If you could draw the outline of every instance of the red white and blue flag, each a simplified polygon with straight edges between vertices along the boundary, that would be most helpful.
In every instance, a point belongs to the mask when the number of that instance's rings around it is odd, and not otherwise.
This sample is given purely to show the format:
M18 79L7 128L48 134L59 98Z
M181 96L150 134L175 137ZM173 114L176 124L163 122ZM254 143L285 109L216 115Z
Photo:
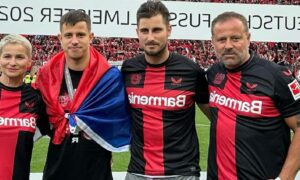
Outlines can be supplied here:
M88 66L84 71L71 103L68 119L77 123L78 127L82 130L96 142L109 151L118 152L128 150L129 145L131 138L131 120L129 112L129 107L122 77L118 69L109 65L103 56L94 49L95 48L90 47L90 61ZM63 52L60 52L49 61L45 66L41 68L37 81L37 85L41 92L44 100L47 106L47 113L49 116L49 122L53 125L54 131L52 142L55 144L60 144L63 140L69 127L68 121L65 117L65 113L58 100L60 88L63 79L65 60L65 56Z

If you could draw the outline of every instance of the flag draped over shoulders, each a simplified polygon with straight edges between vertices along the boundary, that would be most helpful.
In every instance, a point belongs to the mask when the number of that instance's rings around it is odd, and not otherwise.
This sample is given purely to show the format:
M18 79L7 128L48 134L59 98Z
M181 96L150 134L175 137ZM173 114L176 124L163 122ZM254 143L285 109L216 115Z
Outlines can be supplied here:
M129 107L122 77L118 69L110 66L104 57L92 47L90 47L90 60L88 65L85 69L73 98L68 116L69 120L71 118L77 122L78 127L104 148L111 151L123 151L128 150L128 146L131 138L131 119L129 113ZM49 120L54 129L54 133L52 143L56 144L60 144L69 130L69 126L68 121L65 117L65 112L59 103L58 98L64 74L65 58L64 52L60 52L49 61L45 66L40 69L37 81L37 86L40 90L47 106L47 113L49 116Z

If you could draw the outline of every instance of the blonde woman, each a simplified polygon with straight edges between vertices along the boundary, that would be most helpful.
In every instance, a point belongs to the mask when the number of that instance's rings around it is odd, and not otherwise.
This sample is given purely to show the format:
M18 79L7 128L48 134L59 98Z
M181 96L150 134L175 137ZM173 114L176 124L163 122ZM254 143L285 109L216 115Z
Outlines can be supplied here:
M2 74L0 78L0 158L0 180L29 180L30 166L33 144L33 138L37 125L44 135L47 131L48 127L47 122L48 122L45 111L44 104L39 93L28 84L23 83L23 78L27 68L31 66L32 47L29 41L25 37L18 35L6 35L0 42L0 66Z

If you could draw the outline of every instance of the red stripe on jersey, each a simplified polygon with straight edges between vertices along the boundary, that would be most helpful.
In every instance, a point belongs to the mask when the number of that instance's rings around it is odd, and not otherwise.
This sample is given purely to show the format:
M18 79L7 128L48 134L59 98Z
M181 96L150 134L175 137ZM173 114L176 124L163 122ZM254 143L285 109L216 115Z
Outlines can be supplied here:
M0 124L0 137L1 147L0 160L2 165L0 165L0 179L3 180L11 180L13 175L13 169L14 163L14 156L15 154L17 141L18 133L15 128L9 126L5 126L5 123L3 118L2 117ZM0 116L3 117L3 116L8 117L14 116L19 113L18 108L20 103L21 95L21 91L17 92L19 93L7 91L3 89L1 90L0 111ZM20 98L15 98L17 94ZM1 144L4 142L6 144ZM16 99L18 100L20 101L16 101Z
M163 149L164 145L163 138L163 128L162 111L158 110L151 111L147 110L143 110L144 134L144 157L146 161L145 168L145 174L150 175L164 174L164 164ZM161 119L155 118L155 120L154 121L154 116L161 117Z
M21 103L21 91L8 91L4 89L1 90L0 111L0 129L4 129L14 131L27 131L35 133L36 125L37 114L25 113L20 112L19 108ZM25 100L25 104L27 103L29 104L33 102L27 102L26 103L26 98ZM34 104L31 104L31 106L34 106ZM29 108L33 108L34 107L29 107Z
M0 180L11 180L13 175L13 170L14 165L16 148L18 137L20 131L26 131L34 133L35 131L37 114L24 113L20 112L21 96L21 91L8 91L4 89L1 89L0 110L0 142L1 146L0 153ZM26 99L24 99L28 106L28 108L33 108L32 102L26 102Z
M218 166L218 179L221 180L229 180L227 179L233 180L237 179L236 167L236 163L235 144L236 110L228 110L228 108L221 106L224 102L226 103L225 97L229 98L237 94L241 93L232 91L239 88L236 87L241 87L240 78L240 74L236 74L236 76L230 77L233 79L228 78L227 82L223 91L224 97L216 97L215 98L218 109L218 115L216 131L216 159ZM210 87L211 92L215 91L221 95L221 90ZM234 84L230 82L239 82Z
M1 116L5 115L5 117L14 117L18 115L19 113L19 106L21 102L21 91L8 91L4 89L2 89L1 91L1 95L0 106L1 104L0 110L0 114Z
M165 175L164 162L164 133L163 110L173 110L173 111L185 109L193 105L193 100L194 92L189 91L169 89L165 89L165 66L162 67L147 67L145 71L145 77L144 84L143 88L137 87L128 87L126 88L131 106L134 108L138 108L142 109L143 115L143 133L144 141L143 154L146 162L145 169L145 175Z
M227 76L227 81L225 86L223 90L217 87L209 86L210 96L210 106L214 107L218 107L218 109L223 110L227 112L230 111L234 112L234 114L256 118L276 117L280 116L280 113L276 107L273 101L270 97L264 96L258 96L251 94L241 94L240 89L241 85L240 80L240 73L229 73Z
M1 133L0 134L0 142L10 142L7 144L1 144L0 163L1 163L0 168L0 179L3 180L12 180L13 173L14 159L15 155L16 147L18 136L19 135L15 133L10 131L4 131L1 129L0 128Z
M162 111L156 108L156 110L145 108L147 109L143 109L144 139L144 157L146 161L145 170L145 174L149 175L154 174L160 173L164 173L164 168L163 149L164 145L163 138L163 126ZM164 90L165 74L165 67L155 69L157 68L147 68L145 76L144 88L145 90L151 86L155 86L155 89L153 89L149 92L150 94L163 95L158 92ZM156 89L157 93L151 91Z
M165 67L156 68L147 67L145 76L144 87L142 88L128 87L126 88L131 106L134 108L143 108L147 107L152 109L150 110L170 110L174 111L179 110L186 109L194 104L193 98L195 93L190 91L170 89L165 89L164 84L165 86Z
M218 113L216 137L216 155L217 155L216 159L218 166L218 179L221 180L233 180L237 179L236 167L236 163L235 159L236 155L235 150L235 133L236 121L232 120L233 119L228 118L228 114L219 111Z
M209 86L210 98L210 106L218 108L218 115L216 131L216 147L218 170L218 177L220 180L233 179L237 179L236 164L235 136L236 128L236 119L237 115L246 116L254 118L274 117L278 117L280 114L270 97L262 96L258 96L251 94L241 94L240 88L242 87L241 80L241 73L240 72L236 73L227 73L227 81L225 85L224 90L213 86Z

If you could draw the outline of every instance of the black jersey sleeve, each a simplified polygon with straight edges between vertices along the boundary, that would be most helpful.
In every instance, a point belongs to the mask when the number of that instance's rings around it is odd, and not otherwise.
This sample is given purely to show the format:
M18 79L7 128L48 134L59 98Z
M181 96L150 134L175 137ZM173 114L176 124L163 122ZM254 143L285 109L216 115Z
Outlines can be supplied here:
M298 81L293 77L292 73L287 67L283 66L278 66L275 76L275 88L274 86L275 103L281 113L283 117L289 117L300 113L300 86Z
M201 68L199 66L199 70L197 75L196 90L196 103L204 104L208 104L209 100L208 84L207 80L205 76L205 71Z
M49 135L50 133L50 124L48 118L48 116L46 110L46 106L40 94L39 95L39 103L38 118L36 124L37 122L37 127L39 130L42 136L43 135Z

